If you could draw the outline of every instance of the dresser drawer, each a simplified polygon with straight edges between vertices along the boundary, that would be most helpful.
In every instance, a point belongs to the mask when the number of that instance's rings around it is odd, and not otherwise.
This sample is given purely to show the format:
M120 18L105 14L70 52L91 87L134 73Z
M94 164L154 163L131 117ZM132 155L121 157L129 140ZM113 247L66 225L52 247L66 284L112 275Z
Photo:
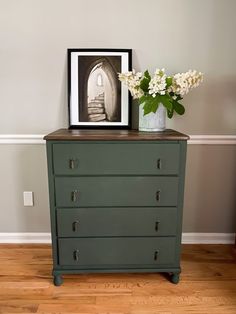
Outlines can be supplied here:
M175 247L176 239L173 237L149 238L135 237L137 238L74 238L60 239L58 240L59 254L59 265L76 265L78 268L82 266L89 268L95 266L93 267L107 268L116 265L123 265L120 267L125 267L133 265L142 265L143 268L146 265L150 265L150 267L155 267L156 265L173 264L175 260Z
M153 236L176 235L177 213L177 208L169 208L103 208L57 209L57 231L59 237L97 237L122 236Z
M126 143L93 143L75 143L53 144L53 161L54 173L60 175L87 175L110 174L148 174L178 174L179 170L179 158L180 152L178 143Z
M56 207L88 207L119 206L126 206L124 207L135 206L143 207L150 206L176 206L178 197L178 177L136 177L55 177L56 203Z

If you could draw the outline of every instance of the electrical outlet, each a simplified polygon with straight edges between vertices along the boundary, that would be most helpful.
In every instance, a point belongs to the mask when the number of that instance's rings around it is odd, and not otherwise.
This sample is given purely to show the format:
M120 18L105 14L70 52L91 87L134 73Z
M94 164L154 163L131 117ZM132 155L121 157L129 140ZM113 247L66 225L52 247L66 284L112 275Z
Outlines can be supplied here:
M24 206L34 206L33 193L32 191L24 191L23 194Z

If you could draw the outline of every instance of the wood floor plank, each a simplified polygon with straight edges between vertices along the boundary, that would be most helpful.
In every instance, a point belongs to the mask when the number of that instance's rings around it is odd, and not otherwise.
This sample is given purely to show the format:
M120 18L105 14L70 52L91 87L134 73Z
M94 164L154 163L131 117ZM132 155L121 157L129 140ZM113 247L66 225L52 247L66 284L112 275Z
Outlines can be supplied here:
M64 284L59 287L55 287L52 282L51 269L52 265L50 245L10 245L2 244L0 248L0 313L8 314L13 313L58 313L65 314L69 313L90 314L180 314L188 313L193 314L236 314L236 257L234 248L230 245L184 245L182 253L182 271L180 283L176 285L169 282L166 274L102 274L70 275L64 276Z

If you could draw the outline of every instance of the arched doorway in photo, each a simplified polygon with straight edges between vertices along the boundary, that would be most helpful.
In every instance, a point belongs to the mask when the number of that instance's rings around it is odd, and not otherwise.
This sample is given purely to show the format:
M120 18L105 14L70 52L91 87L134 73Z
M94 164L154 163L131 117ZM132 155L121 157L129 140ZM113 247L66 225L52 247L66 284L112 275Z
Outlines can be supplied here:
M88 121L92 122L107 121L113 122L114 121L118 121L119 115L117 103L117 90L116 88L117 74L112 67L106 58L102 60L97 60L97 64L93 67L89 75L87 82L87 95L88 117Z
M121 122L121 92L120 83L117 77L117 72L120 71L120 61L118 56L113 60L114 57L96 57L98 58L90 57L89 64L87 62L87 68L84 73L83 86L82 91L83 99L81 99L82 107L80 104L80 121L93 122L93 123L100 122Z

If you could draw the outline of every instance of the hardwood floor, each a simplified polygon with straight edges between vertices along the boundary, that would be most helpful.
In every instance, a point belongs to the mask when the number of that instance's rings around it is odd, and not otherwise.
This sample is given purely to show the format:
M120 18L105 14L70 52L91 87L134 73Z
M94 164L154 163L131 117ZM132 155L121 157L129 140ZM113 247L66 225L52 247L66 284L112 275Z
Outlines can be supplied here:
M52 284L51 271L51 249L49 245L9 245L1 244L0 249L0 313L64 313L136 314L181 314L185 313L200 314L236 314L236 256L233 249L233 245L184 245L182 256L182 271L180 283L177 285L171 284L163 274L100 274L64 276L64 284L58 288Z

